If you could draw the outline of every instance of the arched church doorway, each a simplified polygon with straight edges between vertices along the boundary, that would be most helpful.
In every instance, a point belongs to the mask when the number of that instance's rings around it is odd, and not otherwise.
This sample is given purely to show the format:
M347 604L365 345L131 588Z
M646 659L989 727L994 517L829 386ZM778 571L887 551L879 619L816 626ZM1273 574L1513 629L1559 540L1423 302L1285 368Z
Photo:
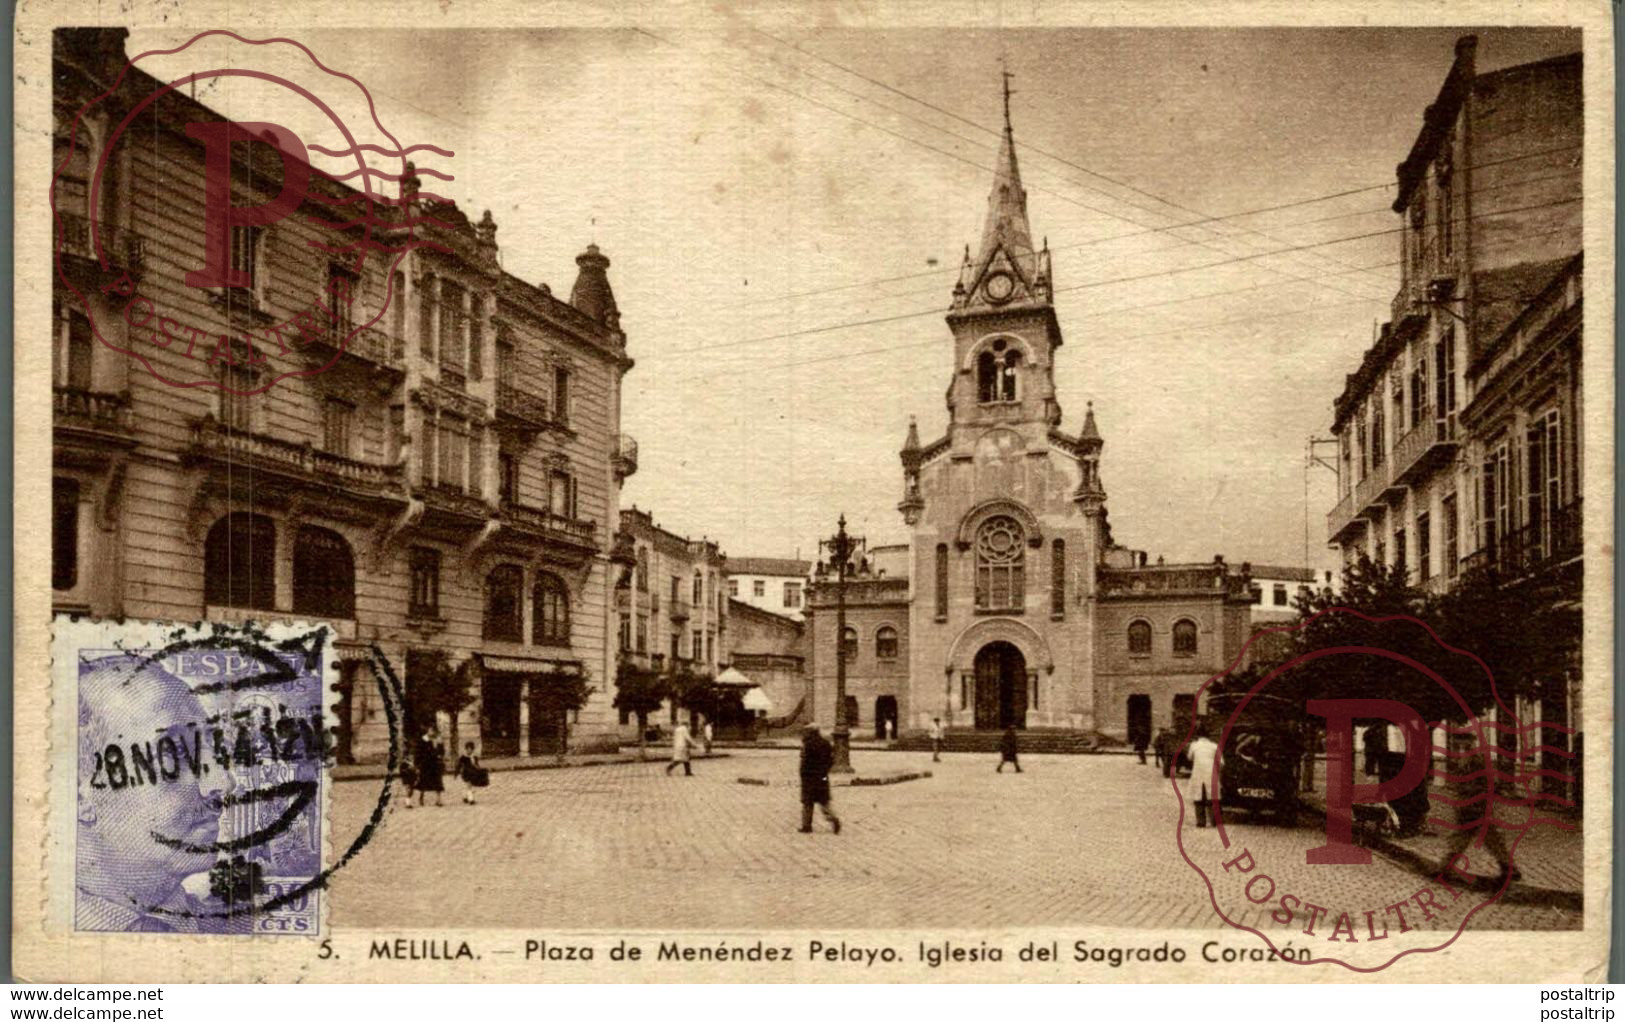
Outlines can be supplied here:
M895 731L896 722L898 718L898 709L896 697L892 695L882 695L877 698L875 704L875 738L884 740L892 737Z
M974 663L976 681L974 727L982 729L1024 728L1028 701L1028 678L1024 656L1016 646L1008 642L996 641L983 646L976 656Z

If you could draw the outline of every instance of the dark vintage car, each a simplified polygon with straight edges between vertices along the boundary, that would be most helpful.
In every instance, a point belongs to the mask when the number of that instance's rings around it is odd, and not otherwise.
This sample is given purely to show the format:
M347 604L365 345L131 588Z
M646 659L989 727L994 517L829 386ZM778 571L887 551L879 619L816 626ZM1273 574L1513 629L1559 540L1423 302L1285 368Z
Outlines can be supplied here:
M1222 743L1219 766L1222 813L1242 810L1255 817L1267 816L1277 823L1292 823L1296 817L1304 746L1302 717L1288 701L1259 693L1243 703L1245 693L1228 693L1211 696L1207 707L1216 727L1230 729Z

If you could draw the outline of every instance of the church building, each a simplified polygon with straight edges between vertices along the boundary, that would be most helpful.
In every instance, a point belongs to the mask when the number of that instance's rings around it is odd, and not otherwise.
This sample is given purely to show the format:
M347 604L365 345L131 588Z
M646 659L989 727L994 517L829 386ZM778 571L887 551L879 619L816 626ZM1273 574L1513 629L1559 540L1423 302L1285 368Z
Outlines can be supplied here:
M935 717L951 730L1046 729L1130 738L1190 714L1200 685L1234 661L1249 635L1250 586L1246 574L1222 561L1170 566L1113 542L1101 465L1104 442L1091 405L1076 431L1067 431L1053 368L1064 336L1056 314L1050 251L1034 242L1015 153L1006 92L1004 134L980 243L974 255L968 248L946 317L952 337L947 432L925 443L911 420L902 452L903 498L898 507L911 534L906 554L891 573L866 556L854 564L847 585L846 633L838 645L849 665L844 712L852 728L881 730L891 715L900 734L927 728ZM829 565L820 565L810 595L814 717L823 727L835 723L836 587Z

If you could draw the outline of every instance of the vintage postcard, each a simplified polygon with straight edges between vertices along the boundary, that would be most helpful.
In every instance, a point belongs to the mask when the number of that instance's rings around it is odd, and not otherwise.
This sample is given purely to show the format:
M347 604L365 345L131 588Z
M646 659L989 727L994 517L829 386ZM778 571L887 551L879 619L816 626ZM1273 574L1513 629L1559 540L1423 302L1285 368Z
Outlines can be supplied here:
M20 978L44 981L1595 982L1606 966L1613 857L1613 42L1607 4L1161 4L325 5L23 4L17 24L15 954Z

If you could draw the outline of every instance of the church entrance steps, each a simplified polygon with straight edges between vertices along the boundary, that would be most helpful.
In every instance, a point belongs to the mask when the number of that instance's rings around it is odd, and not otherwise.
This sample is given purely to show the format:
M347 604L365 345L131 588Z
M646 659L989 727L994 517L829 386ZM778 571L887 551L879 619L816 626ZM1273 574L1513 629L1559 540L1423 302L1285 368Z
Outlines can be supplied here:
M1052 728L1033 728L1017 731L1019 752L1031 754L1088 754L1110 751L1121 742L1093 731ZM950 729L945 732L942 746L943 752L995 754L999 752L1003 731L992 730ZM893 749L905 751L931 751L932 745L928 734L922 731L905 734L892 744Z

